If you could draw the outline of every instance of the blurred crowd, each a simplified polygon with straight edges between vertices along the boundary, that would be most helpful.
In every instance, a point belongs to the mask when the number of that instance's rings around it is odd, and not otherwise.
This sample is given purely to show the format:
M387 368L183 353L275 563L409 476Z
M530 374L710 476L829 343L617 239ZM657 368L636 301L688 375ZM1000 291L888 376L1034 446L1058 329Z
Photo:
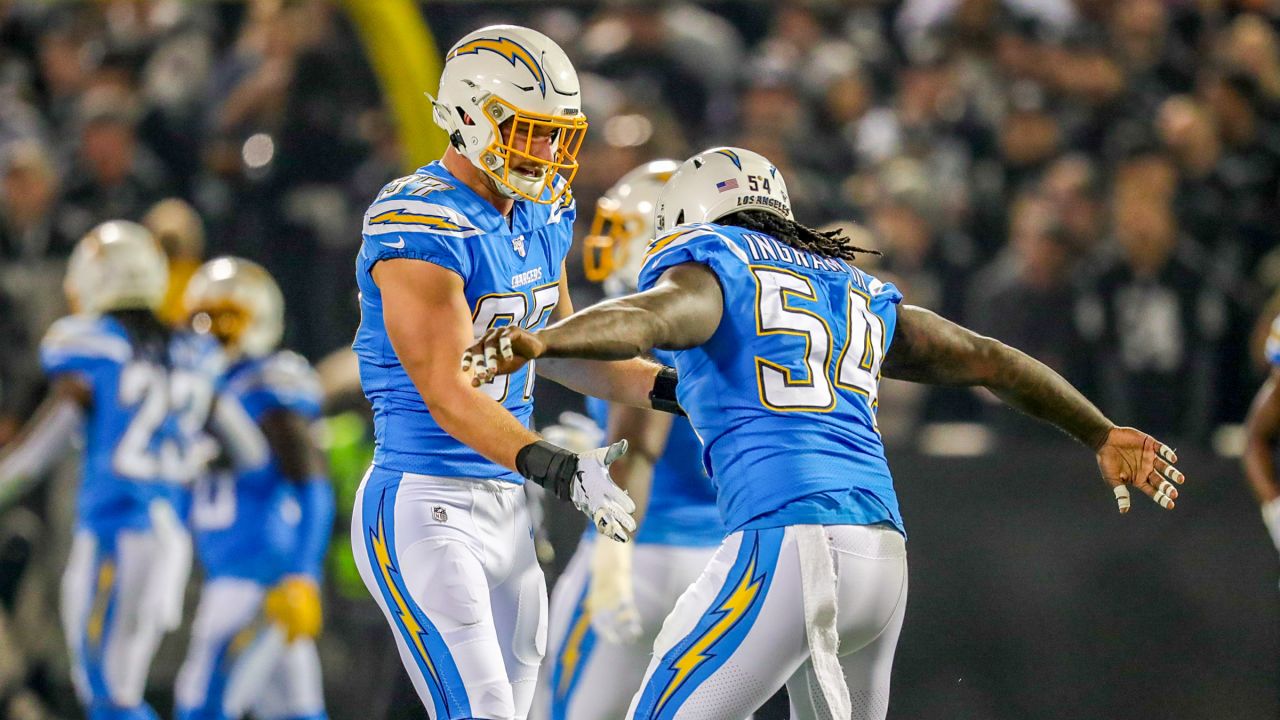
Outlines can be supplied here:
M583 235L596 199L623 173L649 158L686 156L709 145L736 144L764 153L786 174L798 218L809 225L841 226L862 246L883 251L867 268L899 284L909 300L1026 350L1078 384L1119 422L1140 426L1171 442L1208 443L1219 424L1239 421L1264 370L1261 353L1280 282L1280 4L1272 0L618 0L597 3L424 1L424 15L441 49L481 24L517 21L560 41L579 67L590 126L575 184ZM315 360L349 344L358 319L352 265L363 209L385 182L434 158L404 158L398 133L439 132L434 128L396 128L360 39L339 0L257 0L242 3L130 0L63 2L0 0L0 445L11 436L43 390L35 348L47 325L66 310L60 287L66 257L82 233L106 218L145 222L165 244L177 286L206 257L230 253L258 260L276 276L287 297L287 344ZM66 669L51 617L23 616L14 606L48 610L49 601L16 601L6 563L66 552L54 542L13 544L38 517L9 514L0 537L0 602L26 654L46 660L23 668L11 644L0 641L0 703L9 679L65 690ZM977 421L1000 427L1007 438L1037 432L975 393L885 386L880 419L887 443L910 441L925 421ZM337 609L354 633L384 626L357 589L360 601ZM568 267L579 306L601 296L582 276L577 247ZM546 418L574 400L547 387ZM43 493L65 507L66 480ZM356 452L349 474L356 479L366 456ZM381 675L400 677L393 658Z
M590 129L576 185L582 215L622 172L652 156L681 157L710 144L737 144L765 153L787 174L799 217L812 224L842 223L884 252L873 269L900 282L909 299L1023 348L1080 384L1117 418L1184 441L1206 441L1219 422L1239 420L1260 372L1260 322L1280 275L1275 246L1280 178L1280 10L1269 0L799 0L784 2L617 2L596 4L426 2L424 12L441 48L480 23L511 21L532 25L563 43L581 70ZM0 316L7 340L0 349L0 441L25 412L40 383L32 346L58 311L60 263L82 232L107 217L146 219L173 249L178 277L202 257L231 252L261 261L280 279L290 307L290 344L314 359L347 343L356 321L351 262L361 210L383 182L430 158L404 158L360 43L339 3L322 0L203 4L158 0L53 3L7 1L0 2ZM885 405L891 425L909 427L922 420L1003 420L1005 414L974 394L897 390ZM579 285L584 302L599 291Z

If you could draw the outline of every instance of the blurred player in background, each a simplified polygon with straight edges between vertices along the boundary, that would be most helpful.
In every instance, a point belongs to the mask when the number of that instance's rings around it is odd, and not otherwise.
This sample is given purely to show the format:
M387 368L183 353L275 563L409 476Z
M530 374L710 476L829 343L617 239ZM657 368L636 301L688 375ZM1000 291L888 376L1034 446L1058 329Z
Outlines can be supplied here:
M74 314L55 322L41 344L41 359L51 383L49 393L34 417L0 459L0 497L7 497L37 480L83 430L85 444L76 533L62 584L62 620L74 663L73 682L91 720L157 717L143 699L150 662L163 634L180 623L183 592L190 568L191 542L183 521L189 504L189 483L206 457L202 439L222 361L217 345L188 333L172 331L156 316L167 287L166 257L148 230L132 222L110 221L95 228L80 241L70 259L65 287Z
M559 720L606 720L623 717L631 698L640 687L657 632L681 593L695 581L726 534L716 509L714 488L701 466L701 447L687 420L667 413L588 399L588 410L613 443L626 437L630 451L610 467L611 477L637 501L636 519L642 524L633 544L616 542L589 529L551 594L549 662L544 666L539 688L538 717ZM584 255L588 280L604 281L607 296L616 297L635 292L644 248L653 236L653 214L660 189L680 165L674 160L657 160L629 171L599 200ZM654 358L667 365L675 364L669 352L654 351Z
M334 500L322 456L309 427L320 414L321 394L318 378L304 358L278 347L285 327L281 292L267 270L247 260L225 257L207 262L195 272L186 288L184 305L195 331L216 337L229 359L214 412L220 429L239 440L224 459L228 467L205 476L196 485L192 516L197 552L206 573L186 658L176 683L179 720L225 720L251 715L262 720L316 719L325 717L320 665L314 640L321 627L320 580L322 563L333 522Z
M1096 451L1103 477L1114 489L1122 512L1129 508L1128 484L1134 484L1170 509L1183 476L1171 466L1173 452L1138 430L1116 427L1064 379L1032 358L901 301L899 291L852 266L859 251L838 234L822 234L795 223L783 178L772 163L751 151L717 147L683 163L661 193L655 221L660 235L650 246L638 282L644 292L594 306L537 334L513 327L493 330L467 352L480 380L538 357L625 358L658 347L676 350L680 400L700 438L729 534L700 578L679 600L655 643L652 660L627 717L737 720L753 712L785 683L793 718L884 718L888 709L890 670L908 595L903 522L875 420L880 373L914 382L985 386L1011 406L1053 423Z
M608 479L607 466L625 447L624 443L578 455L547 443L528 427L534 378L532 367L476 389L457 362L468 345L488 328L510 324L534 330L572 310L563 273L576 211L570 187L586 125L576 73L565 53L546 36L519 26L492 26L467 34L447 53L433 116L451 140L443 158L385 186L366 212L356 270L361 296L361 323L354 343L364 391L374 409L376 452L352 514L352 543L360 573L395 633L402 661L433 718L525 718L531 705L546 638L546 588L535 554L526 500L520 484L530 478L588 513L600 531L623 540L634 526L631 500ZM646 404L659 372L657 364L638 360L622 363L566 361L538 364L538 372L581 392Z

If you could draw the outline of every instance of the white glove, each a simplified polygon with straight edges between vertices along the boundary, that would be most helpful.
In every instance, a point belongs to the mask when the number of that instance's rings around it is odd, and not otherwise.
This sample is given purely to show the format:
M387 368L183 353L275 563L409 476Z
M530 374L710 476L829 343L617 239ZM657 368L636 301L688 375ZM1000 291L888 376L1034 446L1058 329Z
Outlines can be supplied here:
M627 451L628 443L623 439L609 446L579 454L576 474L571 484L570 497L575 506L592 519L598 532L621 543L628 542L637 524L631 514L635 509L635 504L628 494L613 483L608 471L608 466Z
M559 415L557 424L550 425L541 429L540 433L547 441L576 453L586 452L601 445L606 439L604 430L590 417L576 412L566 411Z
M640 616L635 602L632 575L632 544L616 542L608 538L598 538L594 544L586 607L589 613L592 627L607 641L616 644L630 644L636 641L641 633Z

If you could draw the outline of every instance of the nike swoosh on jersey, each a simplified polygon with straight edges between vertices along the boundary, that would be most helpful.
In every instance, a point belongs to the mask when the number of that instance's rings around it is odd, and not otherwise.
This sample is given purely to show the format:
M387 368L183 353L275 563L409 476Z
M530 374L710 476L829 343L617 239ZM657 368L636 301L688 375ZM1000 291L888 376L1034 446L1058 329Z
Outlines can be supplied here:
M397 242L393 243L382 241L379 243L394 249L403 249L405 246L405 242L401 236Z

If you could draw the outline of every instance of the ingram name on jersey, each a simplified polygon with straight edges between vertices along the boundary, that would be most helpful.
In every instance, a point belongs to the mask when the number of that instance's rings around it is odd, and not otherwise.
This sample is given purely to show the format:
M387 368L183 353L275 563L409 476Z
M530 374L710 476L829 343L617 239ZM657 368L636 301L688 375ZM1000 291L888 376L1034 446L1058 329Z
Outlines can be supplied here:
M390 470L431 475L522 482L521 476L488 460L446 433L431 416L398 359L386 334L381 293L370 273L378 261L404 257L429 262L455 272L462 278L476 336L493 327L516 323L531 330L544 327L559 299L558 284L562 263L572 241L572 224L576 211L570 191L555 206L516 201L509 218L450 174L438 160L386 186L364 215L363 243L355 265L361 296L361 323L353 346L358 356L363 390L373 406L376 445L374 464ZM499 377L482 389L527 426L532 412L533 362L512 375ZM557 188L565 181L557 176Z
M262 358L247 358L235 363L225 374L216 409L219 430L234 435L234 451L229 459L232 471L213 473L198 482L191 520L196 532L198 555L209 577L240 577L268 584L285 574L297 549L302 512L297 484L282 474L259 422L271 411L293 411L310 422L320 416L321 392L319 380L305 359L291 352L281 351Z
M143 530L150 527L148 507L155 498L172 502L180 517L185 515L189 486L205 460L198 446L205 438L204 430L223 356L210 338L183 333L172 334L166 347L150 350L138 347L121 318L111 314L99 316L73 315L54 322L40 345L41 361L50 378L72 373L84 379L92 391L92 404L86 416L82 482L77 509L79 524L107 538L120 529Z
M881 364L891 342L901 293L891 284L881 282L842 261L798 251L766 235L730 226L698 224L683 226L651 243L640 277L641 290L652 287L665 269L687 262L702 263L717 275L724 297L724 315L714 335L702 346L676 352L679 400L704 445L703 460L717 487L719 508L729 531L801 523L834 524L890 523L902 531L901 516L875 418Z
M716 491L701 462L702 447L687 418L675 417L664 450L654 465L650 497L643 521L635 538L636 543L699 547L719 546L726 533L716 505ZM587 408L591 416L602 429L607 429L608 402L595 398L587 398ZM653 353L658 361L672 366L676 360L671 353L658 350ZM589 523L584 534L593 539L598 532Z

